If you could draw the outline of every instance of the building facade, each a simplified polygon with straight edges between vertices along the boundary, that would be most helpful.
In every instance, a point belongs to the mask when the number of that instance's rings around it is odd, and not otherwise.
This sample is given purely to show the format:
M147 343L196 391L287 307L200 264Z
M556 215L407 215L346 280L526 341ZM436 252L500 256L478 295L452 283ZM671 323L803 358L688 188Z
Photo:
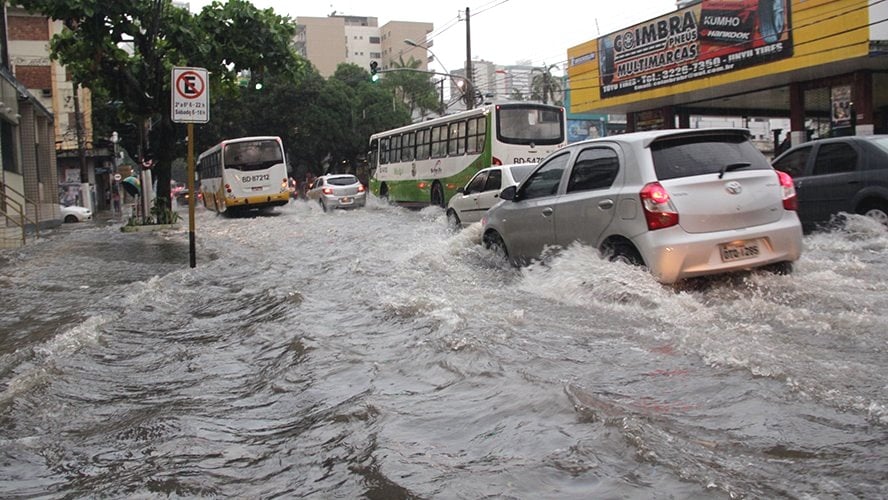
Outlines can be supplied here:
M295 39L295 44L299 53L313 64L322 76L331 77L340 63L351 63L367 69L371 61L376 61L381 69L387 69L399 62L402 57L405 63L412 58L420 63L419 69L428 70L428 52L425 48L409 46L403 41L407 39L419 42L423 42L434 27L431 23L392 21L380 27L376 17L353 16L338 15L334 13L326 17L296 17L297 33Z
M699 117L741 117L744 123L757 123L759 118L788 120L790 131L780 131L792 145L817 137L888 132L888 3L861 0L749 0L738 2L700 0L681 2L677 10L567 49L573 113L626 113L629 131L657 128L691 128ZM777 129L770 120L767 131L774 134Z
M63 23L37 14L31 14L21 8L9 6L7 10L8 38L8 48L10 56L10 69L15 77L41 105L52 113L55 155L58 181L54 189L55 202L89 207L94 210L109 208L105 193L110 191L111 180L110 155L107 148L95 148L93 139L91 92L83 87L76 88L64 67L57 61L51 61L49 44L52 37L63 29Z
M26 234L39 231L41 227L51 226L60 224L60 214L57 203L58 176L56 168L54 118L51 112L13 75L8 38L11 30L8 24L4 4L4 15L0 23L0 163L0 212L3 222L0 233L0 246L15 246L26 242Z

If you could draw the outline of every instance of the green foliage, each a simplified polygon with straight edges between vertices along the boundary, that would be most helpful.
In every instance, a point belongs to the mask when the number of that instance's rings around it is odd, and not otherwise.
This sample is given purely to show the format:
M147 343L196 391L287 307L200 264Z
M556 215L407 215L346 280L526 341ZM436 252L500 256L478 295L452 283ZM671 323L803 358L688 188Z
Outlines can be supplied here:
M387 72L383 86L391 90L398 98L406 103L411 116L418 111L420 115L425 115L430 112L443 113L443 107L434 84L431 80L431 75L419 70L422 63L411 56L406 62L401 56L398 61L392 61L392 67L395 71ZM409 71L397 71L404 68Z
M562 95L562 86L559 78L552 75L551 71L557 67L557 65L550 65L541 70L536 68L532 72L534 75L531 82L531 99L558 105L562 105L563 101L558 97Z
M195 125L195 155L224 138L252 135L275 135L283 138L292 174L323 173L329 165L359 165L364 159L371 134L409 123L412 113L439 109L438 96L428 74L420 72L392 72L377 84L371 84L368 71L353 64L343 64L327 81L310 64L295 53L292 43L296 26L289 17L276 15L272 9L258 9L246 0L215 1L195 15L172 5L171 0L137 0L102 2L91 0L19 0L26 9L63 21L66 29L52 39L52 57L64 65L75 81L93 91L96 139L105 139L117 130L124 148L135 153L142 144L149 148L156 162L154 172L159 188L158 197L169 201L173 160L186 156L185 125L171 123L171 68L178 66L202 67L208 69L211 101L210 123ZM151 122L150 136L142 137L137 124ZM394 64L416 69L420 62L411 59ZM264 84L260 92L254 88L257 80ZM249 74L248 86L238 85Z

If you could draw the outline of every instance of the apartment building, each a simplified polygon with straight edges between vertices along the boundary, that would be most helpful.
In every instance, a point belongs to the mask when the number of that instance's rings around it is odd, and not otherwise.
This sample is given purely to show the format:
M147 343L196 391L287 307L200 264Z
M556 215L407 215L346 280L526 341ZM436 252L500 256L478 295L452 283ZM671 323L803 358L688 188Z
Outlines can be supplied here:
M420 62L420 69L428 70L428 50L409 46L404 43L405 38L421 42L433 31L433 25L429 23L394 21L389 22L380 27L376 17L333 15L325 17L296 17L297 31L295 43L300 54L311 62L323 77L331 77L340 63L352 63L367 69L371 61L377 61L382 69L389 68L402 57L405 62L412 58Z

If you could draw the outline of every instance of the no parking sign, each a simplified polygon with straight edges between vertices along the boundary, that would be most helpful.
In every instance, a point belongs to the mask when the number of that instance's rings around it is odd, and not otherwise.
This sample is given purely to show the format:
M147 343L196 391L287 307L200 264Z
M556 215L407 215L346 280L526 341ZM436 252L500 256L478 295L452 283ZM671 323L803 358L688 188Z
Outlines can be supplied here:
M205 68L174 67L172 71L172 103L171 118L174 123L207 123L209 119L209 104L208 73Z

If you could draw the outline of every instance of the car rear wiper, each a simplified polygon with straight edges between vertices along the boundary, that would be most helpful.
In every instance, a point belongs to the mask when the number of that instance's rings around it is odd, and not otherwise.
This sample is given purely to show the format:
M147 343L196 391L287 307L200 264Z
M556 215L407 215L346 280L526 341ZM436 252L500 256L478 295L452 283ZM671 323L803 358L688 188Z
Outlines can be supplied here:
M721 179L726 172L748 167L751 166L751 162L737 162L724 165L720 171L718 178Z

